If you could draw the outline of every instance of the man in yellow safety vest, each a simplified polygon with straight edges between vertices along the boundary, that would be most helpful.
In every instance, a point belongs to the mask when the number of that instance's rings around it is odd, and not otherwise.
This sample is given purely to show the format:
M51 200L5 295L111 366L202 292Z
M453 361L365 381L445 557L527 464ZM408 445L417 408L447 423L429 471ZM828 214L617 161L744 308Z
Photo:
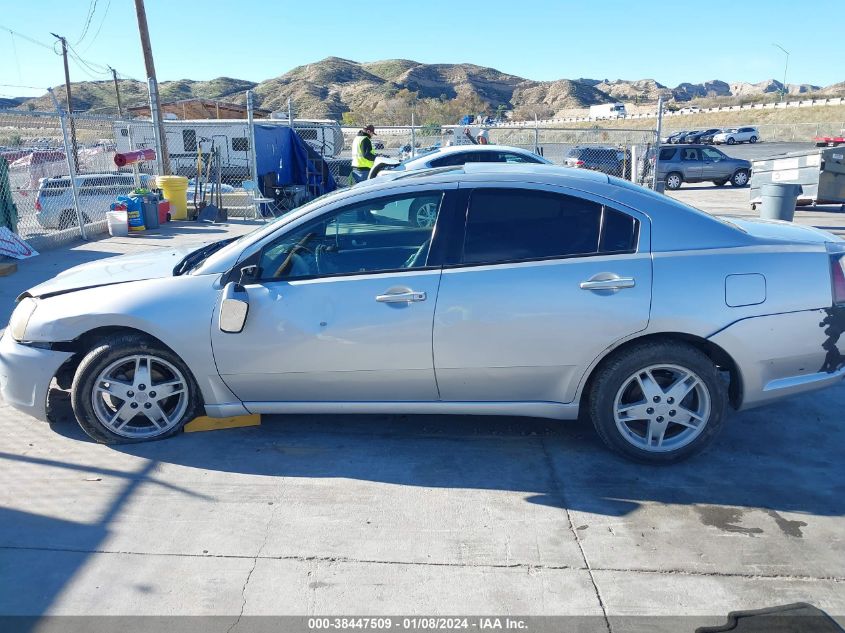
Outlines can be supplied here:
M374 134L375 130L373 125L368 124L354 137L352 145L352 164L351 180L356 183L367 179L376 157L373 151L373 146L371 138Z

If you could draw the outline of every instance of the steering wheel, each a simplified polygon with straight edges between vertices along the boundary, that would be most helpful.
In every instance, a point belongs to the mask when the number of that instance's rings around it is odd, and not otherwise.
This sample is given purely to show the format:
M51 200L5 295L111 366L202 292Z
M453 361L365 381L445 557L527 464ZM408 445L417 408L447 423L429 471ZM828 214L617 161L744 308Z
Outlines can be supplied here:
M305 246L312 238L316 234L312 232L307 234L297 243L292 246L286 257L276 270L273 276L276 277L282 277L292 266L294 257L299 258L301 264L304 264L301 257L298 252L303 251L310 254L316 258L314 251Z

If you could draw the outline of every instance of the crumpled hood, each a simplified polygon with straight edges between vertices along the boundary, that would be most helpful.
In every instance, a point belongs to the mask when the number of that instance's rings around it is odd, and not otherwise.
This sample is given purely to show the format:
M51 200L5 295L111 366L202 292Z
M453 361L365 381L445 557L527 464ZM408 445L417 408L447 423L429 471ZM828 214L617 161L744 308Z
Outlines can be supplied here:
M175 249L162 249L135 254L123 255L95 261L70 268L62 272L53 278L26 291L22 296L43 297L93 287L172 276L174 267L188 254L203 245L195 244Z

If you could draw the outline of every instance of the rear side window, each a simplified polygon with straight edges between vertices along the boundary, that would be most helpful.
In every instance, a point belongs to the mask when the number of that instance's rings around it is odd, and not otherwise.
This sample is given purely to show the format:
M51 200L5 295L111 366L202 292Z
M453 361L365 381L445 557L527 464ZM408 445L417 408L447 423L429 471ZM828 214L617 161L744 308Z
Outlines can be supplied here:
M675 148L662 148L660 152L659 160L666 161L671 160L676 152Z
M600 252L612 253L632 251L636 240L637 224L635 219L594 202L571 196L548 192L510 189L480 189L472 192L467 219L462 261L466 263L490 263L596 254Z

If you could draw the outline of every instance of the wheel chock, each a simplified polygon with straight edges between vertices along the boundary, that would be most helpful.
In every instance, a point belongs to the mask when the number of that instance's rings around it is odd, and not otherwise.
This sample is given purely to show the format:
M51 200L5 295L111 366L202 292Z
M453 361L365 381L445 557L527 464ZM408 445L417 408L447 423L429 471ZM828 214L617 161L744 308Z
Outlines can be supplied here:
M236 428L252 426L257 426L261 424L261 418L260 414L251 414L253 415L238 416L222 418L214 418L206 416L200 416L185 425L184 432L197 432Z

